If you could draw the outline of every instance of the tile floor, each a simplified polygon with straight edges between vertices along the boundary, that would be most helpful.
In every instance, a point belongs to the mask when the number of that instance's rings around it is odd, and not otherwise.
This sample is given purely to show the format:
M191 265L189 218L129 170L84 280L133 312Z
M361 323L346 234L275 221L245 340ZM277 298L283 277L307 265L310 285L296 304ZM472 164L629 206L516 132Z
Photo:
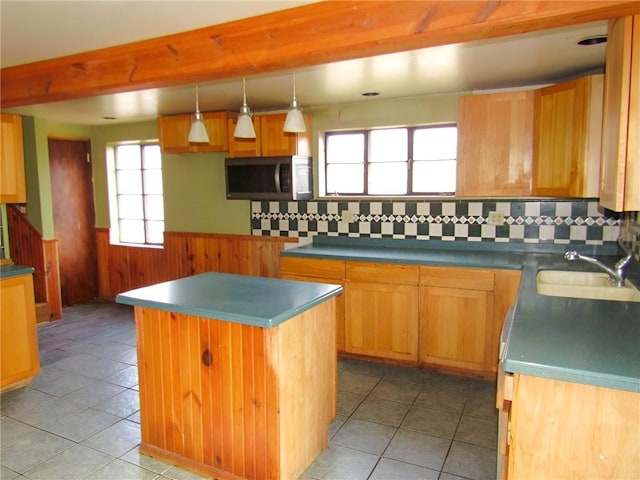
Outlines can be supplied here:
M131 308L106 302L64 308L62 320L38 326L42 370L30 386L1 395L0 442L0 479L73 480L201 479L197 475L139 454L140 434L134 323ZM494 406L495 383L431 373L416 369L341 358L339 362L339 385L338 416L331 425L329 446L303 474L301 480L321 479L334 480L352 479L387 480L439 479L443 480L495 478L497 417Z

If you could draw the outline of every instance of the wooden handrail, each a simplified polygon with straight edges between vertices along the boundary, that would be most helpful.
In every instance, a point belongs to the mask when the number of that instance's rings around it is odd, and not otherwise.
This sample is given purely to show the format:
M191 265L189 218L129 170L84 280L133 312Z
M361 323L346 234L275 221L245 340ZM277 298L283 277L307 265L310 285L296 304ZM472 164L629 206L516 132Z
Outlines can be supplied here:
M43 238L40 232L30 223L25 214L21 212L17 206L13 205L8 205L7 211L8 231L10 254L13 263L33 267L35 270L33 278L34 282L34 292L36 302L46 302L46 275L43 246Z

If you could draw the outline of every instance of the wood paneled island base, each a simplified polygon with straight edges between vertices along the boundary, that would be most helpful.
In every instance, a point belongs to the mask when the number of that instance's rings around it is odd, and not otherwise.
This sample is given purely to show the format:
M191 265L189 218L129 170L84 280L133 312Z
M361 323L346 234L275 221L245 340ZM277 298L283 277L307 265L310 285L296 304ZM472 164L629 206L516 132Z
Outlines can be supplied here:
M137 338L142 441L140 451L184 468L219 479L296 479L328 444L328 425L336 415L336 379L337 359L335 344L334 297L272 328L267 328L136 306L135 315Z

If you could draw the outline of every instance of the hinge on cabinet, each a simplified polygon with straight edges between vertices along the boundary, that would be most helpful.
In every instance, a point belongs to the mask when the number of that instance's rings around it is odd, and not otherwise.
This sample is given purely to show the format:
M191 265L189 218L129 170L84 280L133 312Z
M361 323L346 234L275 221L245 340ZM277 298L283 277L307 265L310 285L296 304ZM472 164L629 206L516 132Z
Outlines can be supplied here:
M90 153L87 152L87 163L91 163L91 160Z
M510 446L512 442L511 431L511 423L510 419L507 423L507 433L506 437L507 445L509 445Z

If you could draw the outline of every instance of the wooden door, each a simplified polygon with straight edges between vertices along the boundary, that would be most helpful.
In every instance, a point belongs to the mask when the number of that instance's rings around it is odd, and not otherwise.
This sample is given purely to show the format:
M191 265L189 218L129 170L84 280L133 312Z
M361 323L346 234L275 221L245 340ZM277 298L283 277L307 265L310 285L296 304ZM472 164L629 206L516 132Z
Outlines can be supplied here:
M58 240L62 305L66 306L93 301L97 296L97 266L94 203L92 180L92 168L89 154L90 150L89 141L49 139L49 151L55 236Z

